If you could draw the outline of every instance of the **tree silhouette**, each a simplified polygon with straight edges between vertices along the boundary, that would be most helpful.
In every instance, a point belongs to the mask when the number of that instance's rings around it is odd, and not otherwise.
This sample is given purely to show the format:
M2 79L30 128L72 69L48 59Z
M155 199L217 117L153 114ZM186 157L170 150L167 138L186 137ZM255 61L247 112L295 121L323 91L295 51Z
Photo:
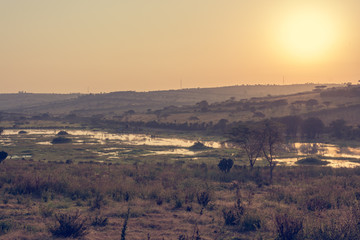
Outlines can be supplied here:
M296 138L299 130L303 121L301 117L297 116L286 116L279 119L279 120L283 125L284 123L286 137L291 138Z
M270 169L270 182L272 181L273 175L273 171L276 165L276 163L274 160L275 155L277 155L280 150L284 140L283 137L283 133L280 125L279 124L269 120L268 120L264 122L264 128L263 133L264 143L262 147L262 152L269 165Z
M324 124L321 119L313 117L311 117L303 121L302 128L302 135L310 139L314 139L322 133L324 128Z
M6 159L8 155L8 153L3 151L1 151L0 154L0 163Z
M232 167L234 162L233 161L232 159L225 159L225 158L221 160L218 164L219 169L223 172L226 173L230 171Z
M229 135L229 140L228 142L236 146L239 146L245 153L248 159L251 169L254 167L256 161L260 156L264 138L262 133L261 126L257 125L239 125L237 128L233 128Z
M333 121L328 125L330 126L330 130L332 134L335 138L341 139L342 138L347 137L347 135L350 135L351 130L351 126L347 126L346 123L347 122L343 119L338 119Z

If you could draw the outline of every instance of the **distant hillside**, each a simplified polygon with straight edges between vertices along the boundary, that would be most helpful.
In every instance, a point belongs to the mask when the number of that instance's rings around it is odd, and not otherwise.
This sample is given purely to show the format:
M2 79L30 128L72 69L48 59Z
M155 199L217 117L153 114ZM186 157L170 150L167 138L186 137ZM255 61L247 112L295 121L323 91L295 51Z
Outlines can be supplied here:
M316 84L299 84L295 85L250 85L234 86L214 88L204 88L146 92L134 92L130 91L124 92L116 92L101 94L33 94L26 93L12 94L0 94L0 110L9 112L33 114L43 113L60 114L75 114L81 116L90 116L100 114L110 116L122 114L127 111L132 110L136 112L143 112L160 109L169 106L174 106L179 107L189 105L193 105L204 100L210 103L220 102L231 99L232 101L257 97L273 96L310 91L314 90ZM328 87L339 86L338 85L327 85Z
M42 105L50 103L72 99L76 98L81 94L43 94L25 93L21 93L23 92L15 94L15 93L4 94L0 94L0 111L10 111L16 109L24 109Z
M206 123L210 123L214 124L223 121L229 122L244 121L260 121L266 118L280 118L285 116L296 115L304 118L311 117L319 117L327 124L337 119L343 119L349 124L356 126L360 124L360 85L341 87L326 89L317 88L316 91L311 91L299 93L276 96L270 96L253 98L245 100L241 100L229 99L225 101L210 103L206 101L202 101L195 104L181 107L171 106L166 107L160 110L152 111L145 113L137 113L125 114L117 118L124 121L143 122L148 122L155 121L159 123L174 123L178 124L187 123L191 124Z

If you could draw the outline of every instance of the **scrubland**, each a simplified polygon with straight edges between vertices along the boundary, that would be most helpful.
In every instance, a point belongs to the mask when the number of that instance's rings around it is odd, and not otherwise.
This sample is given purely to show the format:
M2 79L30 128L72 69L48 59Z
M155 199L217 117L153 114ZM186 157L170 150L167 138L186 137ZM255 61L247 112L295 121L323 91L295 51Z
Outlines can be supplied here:
M252 169L236 165L227 173L221 172L216 164L173 162L144 163L128 164L60 163L23 160L3 161L0 167L0 239L49 239L63 236L70 232L70 237L89 239L358 239L360 235L360 169L334 169L326 167L276 167L271 185L266 167Z

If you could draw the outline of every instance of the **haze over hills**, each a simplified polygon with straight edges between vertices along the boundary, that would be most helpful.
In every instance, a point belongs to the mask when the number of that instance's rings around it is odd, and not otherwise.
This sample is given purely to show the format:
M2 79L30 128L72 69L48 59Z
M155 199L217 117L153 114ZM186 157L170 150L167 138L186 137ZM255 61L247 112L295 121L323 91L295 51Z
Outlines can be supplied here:
M231 99L235 100L247 99L255 97L273 96L310 91L314 89L317 84L297 84L295 85L250 85L232 86L213 88L200 88L162 91L140 92L127 91L125 92L116 92L96 94L39 94L29 93L7 94L0 94L0 111L30 114L46 113L55 114L67 114L74 113L78 115L89 116L96 114L108 114L112 115L121 114L126 111L133 110L137 112L142 112L159 109L169 106L177 106L192 105L198 102L205 100L210 103L219 102ZM342 86L335 84L328 84L327 87Z

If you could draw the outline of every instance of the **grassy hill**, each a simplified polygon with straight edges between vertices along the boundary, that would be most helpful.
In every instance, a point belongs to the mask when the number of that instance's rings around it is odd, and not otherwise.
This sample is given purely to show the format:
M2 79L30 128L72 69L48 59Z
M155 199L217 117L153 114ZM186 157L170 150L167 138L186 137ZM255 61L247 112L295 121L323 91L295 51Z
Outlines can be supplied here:
M233 99L229 99L225 101L211 103L204 101L198 103L190 106L176 107L177 106L166 107L157 111L150 111L145 114L142 113L123 115L122 119L126 121L153 121L173 123L195 122L211 122L216 123L223 119L229 122L240 121L259 121L266 118L275 118L293 115L308 117L319 117L327 124L336 119L344 119L348 124L355 125L360 124L360 86L352 86L348 87L342 87L326 89L315 91L292 94L277 96L270 96L237 101Z
M228 100L232 101L257 97L276 96L280 95L311 91L315 88L316 84L299 84L295 85L250 85L234 86L214 88L203 88L161 91L143 92L116 92L101 94L30 94L26 93L12 94L0 94L0 110L9 112L31 114L35 114L48 113L57 115L70 114L75 114L79 116L89 116L101 114L107 116L121 115L130 110L132 110L138 113L142 113L160 109L170 106L181 107L195 104L204 100L211 104ZM329 88L337 85L328 85Z
M20 109L18 110L30 108L37 107L51 103L65 101L71 99L77 98L80 94L44 94L26 93L20 92L18 93L0 94L0 111L13 111L16 109Z
M104 120L110 120L114 122L151 122L177 124L196 124L205 123L216 124L220 121L232 122L243 121L260 121L267 118L278 118L293 115L300 116L304 118L313 117L318 117L327 125L334 120L343 119L348 125L356 126L360 124L360 85L349 86L333 85L325 87L317 87L313 84L305 84L303 85L277 86L271 85L245 86L239 86L215 88L174 90L149 92L117 92L101 94L88 94L84 95L76 94L29 94L25 93L13 94L0 94L0 109L5 112L30 116L41 115L47 112L51 116L64 116L89 117L95 121Z

